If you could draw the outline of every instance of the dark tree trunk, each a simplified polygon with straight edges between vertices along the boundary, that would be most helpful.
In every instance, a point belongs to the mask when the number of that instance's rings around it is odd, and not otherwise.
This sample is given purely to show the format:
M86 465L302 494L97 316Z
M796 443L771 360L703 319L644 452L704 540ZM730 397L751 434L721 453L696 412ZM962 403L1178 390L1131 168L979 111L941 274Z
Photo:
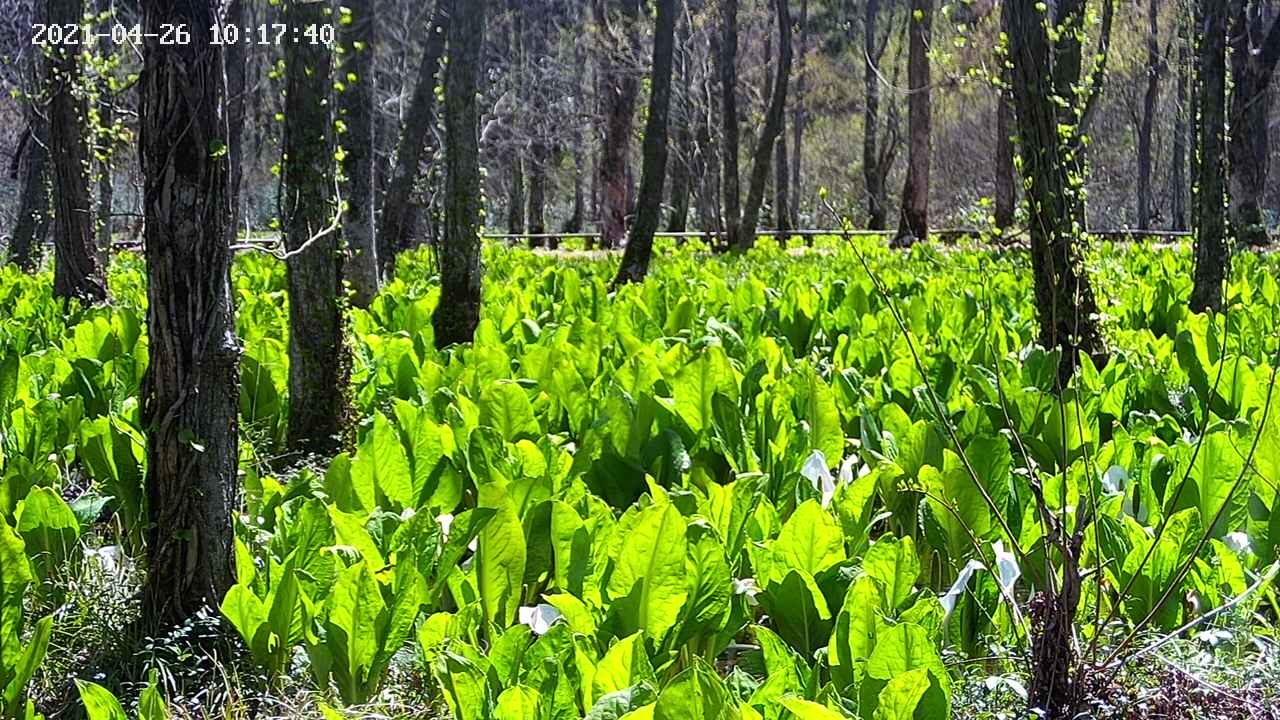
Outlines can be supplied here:
M639 48L638 21L640 10L640 0L622 0L621 28L610 28L605 0L595 0L597 23L614 42L615 47L605 49L602 57L606 132L600 171L601 192L600 227L602 247L608 249L617 247L626 233L626 218L631 199L629 151L639 86L638 78L627 69L625 61L615 56L617 46L625 45L633 53Z
M899 226L895 239L895 245L905 245L928 239L929 223L928 214L932 140L931 69L928 54L932 36L933 0L912 0L910 18L908 76L909 97L908 101L909 117L908 169L903 191Z
M102 74L97 83L98 101L98 126L104 131L98 135L104 145L102 149L104 159L98 163L98 190L97 245L100 264L105 264L109 260L112 244L114 189L112 170L114 150L111 129L114 123L114 97L107 72ZM110 32L114 20L112 0L97 0L95 10L100 20L104 21L99 30L100 53L104 58L110 58L115 49Z
M1188 228L1187 209L1187 192L1186 176L1188 119L1191 115L1189 86L1191 39L1189 33L1189 23L1179 10L1179 37L1177 91L1177 106L1174 119L1172 143L1172 154L1169 189L1171 207L1170 230L1183 231Z
M29 127L26 140L17 157L17 177L20 181L16 223L10 241L8 261L25 271L31 272L39 265L41 253L40 249L46 237L49 224L49 191L46 173L47 143L46 121L39 113L27 107Z
M237 505L239 348L233 316L228 229L230 221L228 156L208 151L227 142L222 47L211 44L216 3L211 0L147 0L143 1L144 65L140 86L140 148L144 176L145 252L148 274L148 327L150 358L142 394L142 411L147 433L147 571L140 621L158 629L180 624L205 607L216 607L235 580L233 513ZM162 26L189 26L191 43L161 44Z
M792 144L790 150L790 196L788 206L788 221L791 228L795 227L799 221L800 206L803 195L802 182L803 140L808 117L806 104L807 98L808 63L810 27L809 22L809 0L802 0L799 20L800 36L799 56L800 60L800 70L796 78L796 89L793 105L792 130Z
M339 22L343 51L340 55L338 109L345 131L338 139L343 151L343 173L345 180L342 199L345 203L342 230L347 252L343 269L352 289L351 303L356 307L367 308L379 290L379 265L376 240L374 184L376 146L373 116L376 93L375 53L376 43L376 0L342 0L343 7L350 13Z
M53 294L58 298L97 302L106 300L106 288L102 270L95 249L95 218L90 197L89 156L87 117L87 102L74 90L81 77L79 46L57 45L50 48L48 64L50 100L49 113L50 156L54 174L55 265ZM84 12L83 0L48 0L47 17L49 23L59 25L80 25Z
M789 238L792 228L790 220L791 215L790 204L790 172L786 133L784 128L776 141L775 156L774 210L775 228L778 232L777 240L784 248Z
M412 197L424 158L428 157L436 115L436 91L449 23L452 0L437 0L428 30L425 50L418 69L417 78L397 147L395 161L383 200L380 222L376 232L378 257L384 277L389 278L396 254L411 247L413 207Z
M692 48L692 23L677 18L676 44L679 49L679 68L680 82L676 100L678 104L675 122L676 128L675 133L676 151L669 164L670 184L669 192L671 211L667 227L667 232L682 233L687 231L693 185L693 156L695 151L693 129L695 113L694 98L694 76L690 55ZM677 7L677 15L681 14Z
M740 228L742 219L739 159L740 146L737 77L738 33L738 0L721 0L722 30L717 56L721 87L721 111L722 133L720 138L722 206L726 245L731 248L741 246Z
M1146 41L1147 51L1147 82L1143 105L1143 112L1138 139L1137 227L1141 230L1149 230L1151 225L1152 203L1151 181L1152 175L1152 139L1154 128L1156 109L1159 97L1159 83L1162 67L1158 37L1159 0L1149 0L1147 17L1148 29Z
M759 222L759 215L769 174L774 144L784 131L786 101L793 56L791 37L791 22L788 4L789 0L774 0L780 43L779 59L766 118L755 150L751 177L746 200L743 206L737 241L732 247L739 250L746 250L753 246Z
M286 89L281 204L290 305L288 446L293 453L326 456L339 452L347 419L347 375L349 367L344 348L340 248L336 219L333 119L331 111L332 53L324 46L303 41L285 45ZM324 0L286 0L285 21L293 28L326 23Z
M1015 181L1014 109L1010 84L1012 75L1005 64L1001 71L1001 85L996 92L996 147L994 209L995 226L1002 238L1015 225L1017 197ZM1010 1L1002 2L1000 22L1007 37L1010 20Z
M442 349L451 345L471 342L480 318L482 283L480 227L482 210L478 128L479 111L477 98L485 22L485 0L471 0L455 4L448 34L449 59L445 80L445 236L437 254L442 294L433 316L436 347Z
M1014 98L1018 121L1024 177L1030 215L1029 228L1041 346L1061 350L1060 378L1064 385L1078 366L1080 353L1097 357L1104 349L1097 322L1098 306L1085 268L1078 239L1085 227L1084 197L1078 179L1084 170L1077 151L1083 138L1077 119L1087 98L1061 108L1055 101L1055 83L1065 80L1065 75L1053 76L1049 68L1062 69L1080 49L1060 41L1055 53L1035 0L1014 0L1011 6L1010 36ZM1078 18L1069 15L1058 24L1069 28ZM1083 3L1077 3L1073 12L1084 15ZM1075 82L1081 82L1078 68Z
M887 203L886 180L881 161L882 153L879 134L880 114L880 88L878 64L883 55L885 44L877 42L879 11L879 0L866 0L864 8L864 95L863 175L867 193L868 211L868 228L875 231L885 230L887 221Z
M231 217L228 227L228 243L234 243L239 233L240 224L243 219L242 192L244 145L244 129L246 117L248 63L249 57L247 44L238 42L227 45L224 52L227 79L226 98L228 125L228 147L231 180L229 202ZM244 29L250 26L246 19L245 3L249 0L232 0L227 4L224 23Z
M1223 160L1226 150L1226 60L1227 10L1219 0L1201 0L1204 33L1200 39L1199 63L1200 113L1199 129L1200 155L1197 197L1197 216L1194 282L1190 307L1197 312L1222 310L1222 286L1232 259L1226 236L1225 195L1226 191L1226 170Z
M1261 204L1267 188L1270 157L1270 119L1273 95L1272 82L1280 55L1280 19L1274 20L1269 31L1265 30L1264 3L1231 0L1231 65L1232 87L1230 106L1230 193L1233 225L1240 242L1255 246L1266 246L1269 241Z
M647 273L653 249L654 239L661 217L661 208L668 155L668 121L671 93L676 0L658 0L655 33L649 110L643 145L642 177L638 200L637 216L630 235L614 285L642 281Z

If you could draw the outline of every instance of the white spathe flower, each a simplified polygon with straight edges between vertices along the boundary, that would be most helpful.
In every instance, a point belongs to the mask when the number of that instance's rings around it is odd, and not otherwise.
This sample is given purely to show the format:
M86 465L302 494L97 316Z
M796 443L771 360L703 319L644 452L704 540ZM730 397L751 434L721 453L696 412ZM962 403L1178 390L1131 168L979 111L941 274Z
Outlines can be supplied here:
M1118 494L1124 492L1129 478L1128 472L1123 468L1119 466L1113 465L1104 473L1102 480L1103 487L1108 494Z
M759 592L759 589L754 578L735 578L732 582L733 592L737 595L744 595L747 599L748 604L752 606L757 606L759 602L755 599Z
M1002 540L997 540L992 547L996 562L998 579L1002 593L1012 605L1017 605L1014 601L1014 587L1021 574L1020 568L1014 555L1005 549Z
M442 542L447 541L451 528L454 517L452 514L445 513L436 517L437 523L441 526L442 539L441 537Z
M1234 532L1227 535L1223 538L1223 543L1233 552L1240 555L1252 554L1252 547L1250 538L1245 532Z
M828 508L835 494L836 482L829 469L827 460L823 452L815 449L805 462L801 470L801 475L809 481L813 487L821 496L821 504L823 508Z
M960 572L956 580L944 595L939 600L944 609L944 622L949 619L954 610L959 598L965 590L975 572L986 569L985 564L973 558Z
M519 622L529 627L534 634L540 636L545 634L555 622L561 619L562 615L558 609L549 604L543 603L534 606L524 606L519 608L518 612Z

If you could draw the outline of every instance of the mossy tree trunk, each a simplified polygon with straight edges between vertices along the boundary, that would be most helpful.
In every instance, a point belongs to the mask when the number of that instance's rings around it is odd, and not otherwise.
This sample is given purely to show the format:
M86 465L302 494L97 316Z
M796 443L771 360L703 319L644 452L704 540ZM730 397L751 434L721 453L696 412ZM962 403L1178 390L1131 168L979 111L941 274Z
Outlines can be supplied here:
M479 321L482 296L482 280L480 227L482 210L478 128L479 112L477 99L487 0L468 0L454 5L448 36L449 59L445 79L445 235L437 253L442 294L433 316L436 348L471 342Z
M380 286L375 221L375 131L373 114L376 92L375 58L377 18L375 0L341 0L343 16L336 22L340 29L341 51L338 69L338 111L343 131L339 137L342 153L344 217L342 232L346 247L345 274L352 291L351 302L355 307L368 308Z
M347 418L347 384L349 364L343 338L342 267L336 218L338 212L335 183L332 53L328 47L302 39L284 46L286 85L281 201L289 296L289 391L288 446L293 453L329 456L341 449ZM324 0L287 0L284 11L288 26L302 28L331 22L329 4Z
M1226 41L1228 26L1226 9L1220 0L1201 0L1204 33L1199 40L1199 157L1196 199L1196 233L1194 281L1190 307L1197 312L1222 310L1222 287L1232 258L1226 235L1226 171L1224 157L1227 150L1225 132L1226 114Z
M147 570L141 618L156 629L180 624L202 608L217 606L235 579L232 514L237 505L239 344L235 335L230 278L228 154L210 151L226 144L223 48L212 44L209 30L216 22L216 1L143 0L144 63L140 84L141 163L144 176L145 248L148 277L148 329L150 357L141 400L147 435ZM162 27L181 24L191 28L190 44L161 44Z

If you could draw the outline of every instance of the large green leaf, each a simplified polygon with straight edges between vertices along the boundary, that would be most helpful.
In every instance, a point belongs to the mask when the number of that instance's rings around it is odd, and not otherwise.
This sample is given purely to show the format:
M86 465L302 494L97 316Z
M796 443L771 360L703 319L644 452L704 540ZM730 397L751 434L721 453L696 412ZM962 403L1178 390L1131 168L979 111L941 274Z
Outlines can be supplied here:
M623 627L632 632L643 630L647 638L659 644L679 619L687 594L685 579L686 565L686 520L672 504L664 503L651 506L640 512L619 550L608 581L607 590Z
M868 575L882 583L885 590L885 596L891 608L899 608L913 595L915 584L920 574L920 564L915 545L910 536L897 539L891 536L885 536L877 540L868 550L863 561L863 568Z
M800 505L784 525L777 538L771 546L778 570L774 579L781 579L790 568L802 571L812 577L845 559L842 529L837 519L816 500L808 500Z

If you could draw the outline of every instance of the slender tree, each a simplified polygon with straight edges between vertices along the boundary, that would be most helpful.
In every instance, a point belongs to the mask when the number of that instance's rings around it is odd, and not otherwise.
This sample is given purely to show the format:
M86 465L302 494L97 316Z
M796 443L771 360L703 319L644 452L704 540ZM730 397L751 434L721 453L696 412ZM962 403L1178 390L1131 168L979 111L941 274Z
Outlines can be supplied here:
M518 108L526 96L525 70L526 64L525 41L525 7L521 0L508 0L508 11L511 19L508 49L511 81L509 91L514 99L506 119L507 130L511 139L509 149L508 221L508 234L521 235L526 232L525 159L520 135L523 123L523 115Z
M867 194L868 214L868 229L882 231L887 227L888 207L887 178L896 159L899 141L893 106L888 109L888 119L885 125L886 137L881 137L881 62L888 46L889 32L879 38L880 0L866 0L864 7L863 39L864 91L863 176Z
M1150 230L1152 207L1152 148L1156 109L1159 98L1159 84L1163 66L1159 45L1159 0L1149 0L1147 6L1147 38L1146 88L1143 104L1143 112L1138 137L1137 227L1141 230Z
M114 136L111 132L115 117L114 107L115 99L109 73L102 73L97 81L97 123L100 130L97 134L100 143L97 182L98 188L97 237L96 244L100 261L105 262L109 255L113 241L114 195L113 170ZM95 11L101 24L99 31L99 52L109 59L115 48L110 31L115 20L113 0L96 0Z
M934 0L912 0L909 22L908 98L908 168L903 191L899 226L895 239L895 245L906 245L916 241L927 240L929 229L929 194L932 146L932 114L931 63L928 55L931 42Z
M231 179L229 203L231 211L231 220L228 224L228 243L234 243L238 235L242 217L242 188L244 172L244 131L247 114L249 47L247 43L237 42L227 44L224 51L226 74L226 99L228 130L228 149ZM251 0L231 0L225 5L224 24L233 25L243 30L249 27L245 4Z
M161 627L179 624L203 608L217 605L235 580L232 514L237 502L239 349L233 317L228 226L230 222L228 157L217 149L227 144L222 46L213 44L210 30L217 21L214 0L142 0L145 63L140 82L140 144L144 186L144 242L147 270L149 360L141 401L147 436L147 575L143 591L142 622ZM161 43L164 26L190 27L190 43Z
M411 246L412 195L424 158L428 157L436 118L437 87L453 0L437 0L427 31L426 45L418 70L415 84L397 146L394 163L383 199L380 219L376 234L379 263L385 276L389 274L396 255Z
M621 0L621 13L616 24L612 22L607 9L607 0L594 0L596 23L606 41L600 58L604 97L605 138L599 172L601 189L600 230L603 248L612 248L618 246L626 233L626 217L630 202L630 147L635 108L639 90L639 78L627 68L626 57L639 54L638 19L640 12L640 0Z
M1014 182L1016 173L1015 164L1014 129L1015 121L1012 94L1010 65L1007 56L1001 56L1000 81L996 94L996 145L994 209L994 224L1002 236L1013 227L1016 215L1017 194ZM1000 20L1002 31L1007 36L1009 30L1011 2L1002 2Z
M796 77L796 90L793 103L792 124L792 144L790 150L790 174L789 223L794 227L799 221L800 204L803 196L802 185L803 142L808 119L807 98L808 69L810 46L809 0L801 0L799 23L799 49L800 67Z
M1179 4L1178 23L1179 31L1176 98L1177 102L1173 124L1169 192L1171 209L1170 230L1183 231L1188 228L1187 207L1187 179L1188 120L1191 115L1190 85L1191 47L1188 19Z
M722 203L726 244L730 247L738 247L742 217L739 161L740 145L737 68L739 26L738 21L738 0L720 0L722 33L719 39L717 56L721 96L721 116L722 130L720 139Z
M1198 312L1222 310L1222 286L1231 262L1231 251L1227 243L1225 206L1226 188L1226 169L1224 163L1226 149L1226 59L1228 23L1227 10L1219 0L1201 0L1204 33L1199 40L1199 92L1200 98L1199 137L1194 284L1191 297L1191 308Z
M49 115L49 137L55 189L55 242L54 296L66 299L76 298L88 302L98 302L106 299L106 285L95 247L95 217L90 197L88 108L83 94L76 91L75 85L81 81L80 47L69 44L57 44L49 49L48 69L50 98ZM46 15L50 24L64 26L80 26L84 13L83 0L48 0Z
M661 204L668 157L668 125L673 69L674 31L677 11L676 0L657 0L657 8L649 110L643 145L643 165L636 218L614 285L642 281L648 270L655 236L661 217Z
M550 3L532 2L525 5L524 40L527 98L520 112L527 116L524 122L529 140L527 169L528 187L526 215L531 247L547 246L548 227L546 217L546 209L553 156L548 125L551 120L549 90L542 84L543 74L552 60L550 42L553 31Z
M1229 3L1231 48L1230 59L1231 83L1229 164L1232 219L1236 233L1242 242L1256 246L1266 245L1269 241L1262 211L1262 202L1269 178L1271 109L1273 104L1273 81L1280 58L1280 15L1267 24L1268 8L1275 4L1259 0L1222 0Z
M468 0L455 3L448 33L449 60L445 80L445 236L437 254L441 284L441 296L433 316L435 343L438 348L471 341L480 318L482 283L480 227L482 209L478 127L479 113L477 99L487 0Z
M1083 64L1087 0L1060 0L1053 11L1037 0L1011 0L1008 33L1024 185L1026 192L1040 345L1060 351L1059 384L1064 387L1078 366L1081 354L1099 358L1103 352L1102 336L1097 324L1098 308L1078 240L1085 230L1083 144L1088 112L1100 89L1103 77L1101 58L1086 75ZM1060 526L1054 534L1055 551L1061 556L1060 582L1040 592L1032 631L1032 672L1028 703L1051 720L1075 718L1081 697L1073 630L1081 593L1080 556L1083 522L1074 531ZM1114 0L1103 0L1104 36L1099 53L1105 58Z
M301 39L286 44L284 51L286 90L280 214L283 222L289 295L289 394L288 445L292 452L331 455L340 449L347 414L346 393L348 365L344 348L340 250L337 220L339 211L335 189L335 153L331 92L333 86L332 55L328 47ZM329 22L328 0L286 0L285 21L292 27L305 28Z
M376 147L373 116L376 91L375 61L377 8L375 0L342 0L341 17L338 23L341 35L338 75L338 114L341 121L339 142L342 148L344 219L342 231L347 248L344 270L352 290L351 303L357 307L368 307L379 289L379 265L376 240L374 182Z

